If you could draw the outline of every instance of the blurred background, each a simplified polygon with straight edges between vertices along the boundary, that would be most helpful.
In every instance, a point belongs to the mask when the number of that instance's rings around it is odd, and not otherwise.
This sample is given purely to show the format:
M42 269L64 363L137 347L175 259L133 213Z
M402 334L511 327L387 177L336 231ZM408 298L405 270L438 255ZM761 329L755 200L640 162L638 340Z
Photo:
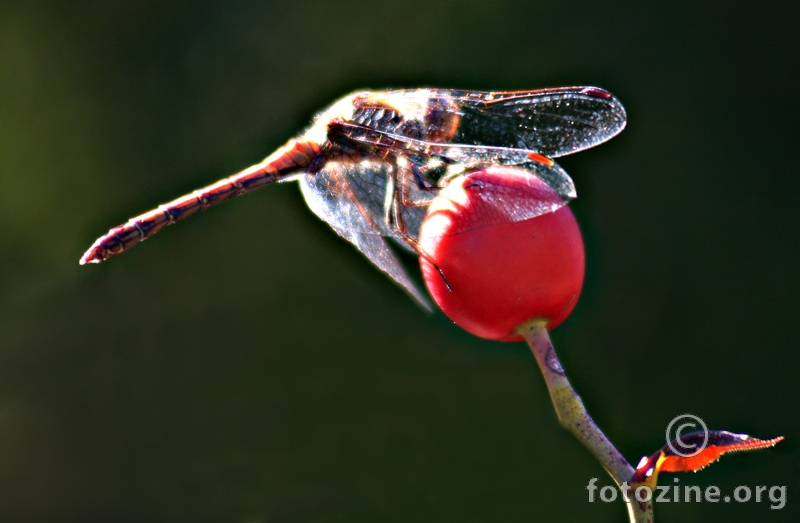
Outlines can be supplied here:
M714 428L788 440L772 450L728 457L698 474L677 476L683 485L716 486L729 495L737 485L786 485L789 495L784 510L769 510L770 502L658 504L657 522L796 521L800 512L800 360L797 337L799 232L797 14L780 5L565 1L296 1L110 1L4 1L0 6L0 520L12 522L131 521L175 522L404 521L624 521L623 503L588 503L589 479L612 484L594 458L557 424L543 381L526 345L482 341L463 332L440 313L428 314L306 209L295 183L272 186L195 216L107 264L79 267L78 258L97 236L130 217L257 162L305 127L316 112L354 89L427 86L503 91L567 85L598 85L616 94L628 109L629 127L609 144L559 161L576 180L580 198L572 204L585 234L589 260L585 290L573 315L552 334L567 371L597 422L632 463L664 445L664 429L675 415L693 412Z

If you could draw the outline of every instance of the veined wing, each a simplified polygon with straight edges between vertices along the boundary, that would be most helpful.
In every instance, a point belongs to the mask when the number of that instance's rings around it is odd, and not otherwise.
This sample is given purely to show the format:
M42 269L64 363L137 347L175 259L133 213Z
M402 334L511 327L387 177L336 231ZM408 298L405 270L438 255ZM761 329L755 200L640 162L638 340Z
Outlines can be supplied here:
M324 217L315 211L323 220L340 228L347 228L361 232L398 238L398 234L387 225L385 218L386 210L391 204L389 191L394 181L392 177L395 166L389 162L378 160L363 160L359 161L330 161L317 173L304 175L300 181L304 195L309 190L321 195L325 203ZM416 202L401 208L403 222L409 235L416 240L427 209L428 204ZM438 193L438 189L433 189L426 199L428 203Z
M550 157L562 156L593 147L612 138L624 129L626 122L626 113L621 103L607 91L596 87L565 87L528 91L504 92L489 92L441 89L403 90L375 93L375 97L397 106L413 114L424 110L436 119L435 111L455 112L458 116L458 127L451 142L459 144L492 146L525 149ZM415 108L422 103L428 104L426 108Z
M452 174L495 165L510 165L522 167L546 182L567 202L577 196L573 181L567 173L551 159L529 150L506 147L430 142L411 138L401 135L379 131L368 127L338 121L329 127L329 137L335 141L340 140L358 144L359 149L367 153L379 151L388 152L407 157L417 168L423 170L432 163L442 162Z
M490 166L484 169L467 172L451 181L460 190L448 192L444 205L430 209L433 215L444 210L448 213L470 201L482 200L488 203L483 208L492 212L480 213L474 212L466 213L456 226L448 229L447 235L455 235L484 227L520 221L553 212L566 205L566 201L544 185L533 175L509 184L505 173L499 172L500 168L508 172L509 167ZM512 169L529 173L530 171L516 167Z
M386 240L382 236L395 236L388 229L383 218L384 200L392 166L385 162L377 161L349 162L330 162L321 170L313 174L307 174L299 179L302 193L309 208L321 219L326 222L342 237L351 243L375 265L391 277L428 310L432 310L428 301L413 282ZM426 208L409 208L403 210L405 217L415 224L416 235Z

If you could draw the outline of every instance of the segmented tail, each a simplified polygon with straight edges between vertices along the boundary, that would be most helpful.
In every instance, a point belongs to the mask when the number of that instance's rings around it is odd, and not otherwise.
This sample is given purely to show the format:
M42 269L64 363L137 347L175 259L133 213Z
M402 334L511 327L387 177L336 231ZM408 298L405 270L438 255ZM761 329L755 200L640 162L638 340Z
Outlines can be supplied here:
M98 263L108 258L119 254L153 235L164 227L218 203L276 181L306 169L320 150L319 144L308 141L292 140L261 162L233 175L131 219L123 225L113 228L105 235L99 238L86 252L80 260L81 265L88 263Z

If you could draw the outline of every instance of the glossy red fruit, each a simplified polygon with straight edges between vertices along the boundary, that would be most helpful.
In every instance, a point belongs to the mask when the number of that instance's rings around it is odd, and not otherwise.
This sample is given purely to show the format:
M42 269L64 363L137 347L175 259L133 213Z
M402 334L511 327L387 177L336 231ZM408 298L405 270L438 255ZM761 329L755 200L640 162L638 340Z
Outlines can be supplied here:
M420 244L427 256L421 256L421 267L427 288L436 302L449 318L469 332L484 338L505 341L523 340L516 332L521 325L533 320L546 321L548 330L554 328L568 316L575 306L583 283L585 268L584 246L578 225L570 209L553 189L526 170L512 167L494 167L472 173L451 182L433 202L421 229ZM529 207L534 205L554 210L523 221L504 223L510 207ZM432 262L441 269L441 275Z

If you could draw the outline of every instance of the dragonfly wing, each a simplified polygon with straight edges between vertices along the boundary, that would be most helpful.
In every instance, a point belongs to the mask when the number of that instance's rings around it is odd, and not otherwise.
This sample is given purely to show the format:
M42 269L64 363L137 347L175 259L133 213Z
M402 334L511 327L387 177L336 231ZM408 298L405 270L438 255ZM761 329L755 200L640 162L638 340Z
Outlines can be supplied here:
M458 115L458 127L452 142L462 144L496 146L530 150L549 157L558 157L593 147L612 138L624 129L627 117L623 106L614 96L602 89L594 87L567 87L531 91L497 92L463 91L439 89L390 91L380 96L397 105L413 104L412 100L427 98L428 115L435 111L454 112ZM417 109L411 105L408 110Z
M339 177L346 181L354 197L359 203L361 208L369 217L369 221L372 226L370 230L399 240L400 245L407 247L405 243L400 240L398 234L387 225L385 218L385 210L392 205L390 188L396 183L406 183L411 192L420 192L413 180L406 177L395 176L394 170L404 169L408 162L390 163L382 161L362 161L340 164L336 167ZM410 205L401 205L402 218L407 234L414 239L418 239L420 228L430 202L438 189L422 196L418 200L427 199L427 204ZM398 191L402 189L398 187L394 188Z
M357 142L401 156L409 158L410 162L419 169L424 169L426 165L441 162L449 166L449 172L463 172L496 165L518 166L524 168L550 185L564 200L571 200L577 196L574 183L566 171L552 160L531 150L506 147L429 142L350 123L341 122L336 124L335 132L351 141Z
M330 161L316 173L303 175L300 180L301 188L308 204L319 217L328 223L341 229L349 229L371 234L390 235L383 220L383 212L387 180L391 172L391 165L381 161Z
M372 263L391 277L428 310L432 310L429 302L413 282L398 258L382 235L391 236L383 220L383 199L386 193L386 175L391 167L384 162L366 163L347 163L331 162L318 172L306 175L299 179L302 193L309 208L321 219L326 222L343 238L351 243L369 259Z
M523 168L544 181L561 196L563 200L568 201L578 197L573 180L563 168L552 160L543 156L526 150L498 147L487 147L456 144L444 147L438 155L450 162L463 164L473 171L478 168L496 165L517 166Z
M473 177L476 171L466 173L459 179L451 180L462 190L446 193L456 208L479 199L488 203L483 208L492 209L492 213L468 213L457 227L449 229L448 235L453 235L484 227L525 220L553 212L568 203L557 194L542 185L535 174L526 169L520 169L530 174L527 183L520 183L518 179L512 184L507 184L505 176L488 176L485 170L482 175ZM446 205L445 209L451 209Z

